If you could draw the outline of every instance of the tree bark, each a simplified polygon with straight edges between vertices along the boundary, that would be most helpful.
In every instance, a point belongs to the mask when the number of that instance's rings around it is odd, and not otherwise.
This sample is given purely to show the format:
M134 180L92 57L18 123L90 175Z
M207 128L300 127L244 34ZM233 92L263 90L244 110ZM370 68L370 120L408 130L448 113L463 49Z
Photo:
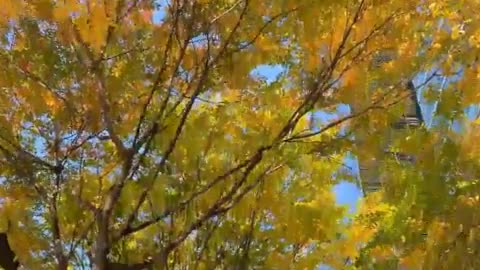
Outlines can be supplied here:
M5 233L0 233L0 266L6 270L17 270L19 266L19 264L17 260L16 261L16 256L9 244L7 234Z

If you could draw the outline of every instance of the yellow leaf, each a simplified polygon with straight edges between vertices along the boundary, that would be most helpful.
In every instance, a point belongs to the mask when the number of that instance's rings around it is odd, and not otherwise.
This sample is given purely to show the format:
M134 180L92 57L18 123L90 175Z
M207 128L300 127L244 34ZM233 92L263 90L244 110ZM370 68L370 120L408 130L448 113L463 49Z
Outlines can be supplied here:
M67 5L60 4L60 5L55 7L53 10L53 15L56 21L62 21L67 20L70 14L70 10Z
M107 30L109 26L109 19L105 13L105 10L103 6L97 2L93 2L93 7L91 8L90 25L90 36L91 34L90 42L92 47L98 51L104 46L106 40Z
M415 250L411 252L406 256L400 259L400 265L406 269L411 269L413 270L418 269L422 269L423 260L425 252L425 251L419 248L416 248Z

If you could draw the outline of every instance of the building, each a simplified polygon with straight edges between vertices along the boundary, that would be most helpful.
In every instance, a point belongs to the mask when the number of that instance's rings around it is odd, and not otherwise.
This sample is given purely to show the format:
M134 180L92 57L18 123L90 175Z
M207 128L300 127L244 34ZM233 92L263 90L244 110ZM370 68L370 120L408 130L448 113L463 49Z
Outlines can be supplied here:
M383 181L380 169L381 162L387 158L394 158L400 162L415 162L415 157L404 153L393 152L389 151L389 143L397 136L406 136L406 133L411 129L417 128L422 125L423 121L422 113L417 99L416 90L413 83L409 82L407 86L407 89L410 93L408 97L404 102L404 111L401 117L391 126L390 130L386 131L384 143L379 146L383 148L383 155L361 156L358 157L360 172L361 185L364 193L367 193L378 190L381 186Z

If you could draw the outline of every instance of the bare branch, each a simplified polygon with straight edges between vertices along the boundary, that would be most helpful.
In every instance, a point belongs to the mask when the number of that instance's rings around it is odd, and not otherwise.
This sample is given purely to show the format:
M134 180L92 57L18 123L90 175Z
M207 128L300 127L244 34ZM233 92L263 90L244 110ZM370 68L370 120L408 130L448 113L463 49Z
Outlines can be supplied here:
M232 6L223 12L219 15L213 18L210 22L210 24L213 24L214 23L221 18L230 12L244 0L240 0L236 2L232 5Z

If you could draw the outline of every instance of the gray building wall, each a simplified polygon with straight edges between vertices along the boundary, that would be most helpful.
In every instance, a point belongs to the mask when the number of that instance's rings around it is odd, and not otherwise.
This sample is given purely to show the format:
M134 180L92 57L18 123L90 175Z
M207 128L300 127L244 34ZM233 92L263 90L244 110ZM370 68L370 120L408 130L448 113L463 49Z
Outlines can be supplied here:
M385 137L384 141L379 143L380 150L379 148L380 155L360 155L358 159L360 171L360 178L363 192L366 193L372 192L378 190L387 179L383 179L381 172L381 163L388 158L394 158L400 162L414 162L416 157L403 153L393 152L389 151L390 142L401 136L406 136L409 131L422 125L423 119L420 107L417 99L416 90L412 82L409 82L407 86L408 91L410 92L408 97L403 101L404 111L402 115L385 133ZM358 139L360 144L363 138L361 134ZM363 136L368 136L368 134L363 134Z

